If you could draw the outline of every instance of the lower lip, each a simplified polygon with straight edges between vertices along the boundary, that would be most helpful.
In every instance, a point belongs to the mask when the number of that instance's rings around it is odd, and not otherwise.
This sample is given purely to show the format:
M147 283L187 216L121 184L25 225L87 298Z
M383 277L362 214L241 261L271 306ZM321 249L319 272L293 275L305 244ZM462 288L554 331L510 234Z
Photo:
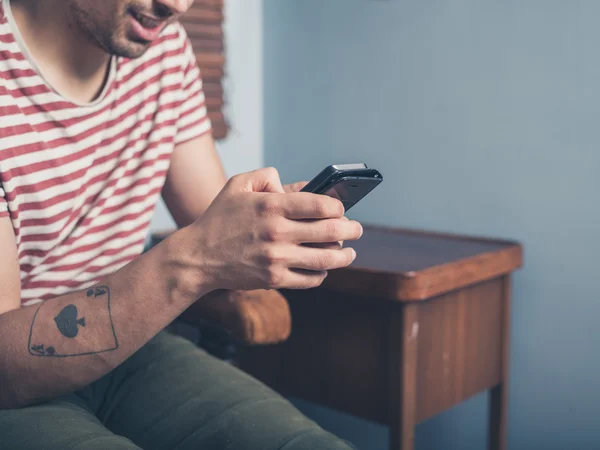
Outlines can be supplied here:
M159 37L162 30L162 24L152 29L146 28L141 25L141 23L132 16L130 16L130 19L133 30L137 37L143 40L148 41L154 41Z

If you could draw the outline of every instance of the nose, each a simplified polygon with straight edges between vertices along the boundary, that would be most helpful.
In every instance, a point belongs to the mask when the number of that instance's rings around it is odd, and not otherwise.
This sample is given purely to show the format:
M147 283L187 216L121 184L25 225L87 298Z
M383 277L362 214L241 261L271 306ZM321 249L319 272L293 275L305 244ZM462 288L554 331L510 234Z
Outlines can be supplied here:
M180 15L186 12L190 7L193 0L156 0L156 3L159 8L168 10L171 15ZM164 10L163 13L164 16Z

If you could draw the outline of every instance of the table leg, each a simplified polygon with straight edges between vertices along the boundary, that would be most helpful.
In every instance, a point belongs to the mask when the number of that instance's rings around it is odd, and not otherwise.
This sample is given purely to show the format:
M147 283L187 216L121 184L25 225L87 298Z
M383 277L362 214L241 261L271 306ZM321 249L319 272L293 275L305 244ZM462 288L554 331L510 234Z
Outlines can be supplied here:
M391 315L390 330L390 351L389 355L390 373L390 450L414 450L414 429L416 424L417 404L417 358L419 323L418 315L419 311L419 304L410 304L400 307L395 307Z
M509 359L510 339L511 283L510 275L504 276L503 295L503 325L502 329L503 335L502 366L502 382L491 390L489 406L490 410L489 417L489 450L506 450L506 436L508 396Z
M490 410L489 421L489 450L505 450L505 435L506 413L506 393L502 383L490 390L490 401L489 406Z

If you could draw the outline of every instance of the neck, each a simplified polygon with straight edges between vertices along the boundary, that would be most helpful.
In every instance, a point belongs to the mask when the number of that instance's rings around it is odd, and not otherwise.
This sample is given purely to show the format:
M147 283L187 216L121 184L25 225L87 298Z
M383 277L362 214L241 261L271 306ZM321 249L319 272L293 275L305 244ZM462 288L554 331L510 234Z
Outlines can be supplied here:
M106 76L110 56L77 26L69 20L68 2L61 0L10 0L12 12L17 26L31 55L49 83L60 93L74 100L89 101L96 97L101 90Z

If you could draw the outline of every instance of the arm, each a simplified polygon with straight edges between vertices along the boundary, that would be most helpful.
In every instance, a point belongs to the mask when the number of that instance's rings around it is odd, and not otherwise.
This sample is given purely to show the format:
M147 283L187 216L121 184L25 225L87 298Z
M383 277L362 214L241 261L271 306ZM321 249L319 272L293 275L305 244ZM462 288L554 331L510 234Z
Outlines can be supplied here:
M358 223L342 220L343 206L339 201L324 196L302 193L285 194L275 170L265 169L231 178L203 215L121 269L103 278L92 288L49 299L42 304L19 308L19 283L15 241L9 219L0 217L0 249L8 251L0 268L0 286L8 286L0 300L0 361L0 409L21 407L74 391L99 378L124 361L200 297L217 289L245 290L290 288L301 289L319 286L328 270L348 266L355 257L352 249L332 250L303 247L302 242L328 242L345 239L357 239L363 231Z
M186 252L179 236L175 236L116 272L104 278L93 288L56 297L41 304L20 308L20 291L19 270L14 236L10 220L4 216L0 220L0 250L3 256L3 263L0 267L0 285L4 287L0 292L0 396L0 409L14 408L49 399L80 388L99 378L122 362L167 325L203 292L188 281L199 276L179 267L178 260ZM205 285L201 282L194 281L195 286Z
M173 153L170 166L162 192L163 198L167 207L178 227L183 227L189 225L197 218L203 214L210 204L225 185L227 179L220 159L216 151L211 133L206 133L200 137L177 145Z

